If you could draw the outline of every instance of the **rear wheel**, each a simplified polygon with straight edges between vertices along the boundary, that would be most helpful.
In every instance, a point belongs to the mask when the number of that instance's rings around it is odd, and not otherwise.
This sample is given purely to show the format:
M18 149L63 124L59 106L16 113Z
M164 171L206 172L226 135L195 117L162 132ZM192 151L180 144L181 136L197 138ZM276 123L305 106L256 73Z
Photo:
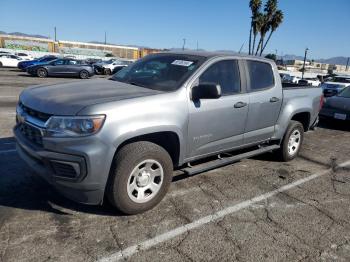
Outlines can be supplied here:
M85 70L81 70L83 71L80 71L79 76L81 79L87 79L89 77L89 73Z
M38 68L40 69L37 69L37 76L41 78L43 78L47 77L48 74L46 69L42 68Z
M143 212L152 208L158 204L164 197L170 185L172 178L173 166L171 158L166 150L154 143L144 141L129 144L123 147L117 154L114 161L107 187L107 197L111 203L122 212L128 214L135 214Z
M3 65L0 61L0 67L4 66Z
M281 144L281 147L277 152L282 161L289 161L294 159L298 154L301 148L302 142L303 142L304 132L303 126L300 122L296 121L291 121L287 128L285 135Z

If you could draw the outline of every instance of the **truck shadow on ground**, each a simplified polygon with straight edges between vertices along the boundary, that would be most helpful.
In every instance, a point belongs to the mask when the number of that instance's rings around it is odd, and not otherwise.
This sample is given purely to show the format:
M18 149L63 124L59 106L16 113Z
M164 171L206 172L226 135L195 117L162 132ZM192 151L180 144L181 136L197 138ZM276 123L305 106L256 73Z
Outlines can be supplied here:
M119 212L114 208L105 200L102 206L93 206L76 203L67 199L60 194L50 185L34 173L30 169L19 157L15 150L15 141L13 137L8 137L6 138L0 138L0 210L5 209L6 212L12 208L27 210L32 210L48 212L50 213L64 215L70 215L75 212L79 212L107 216L122 216L123 214Z

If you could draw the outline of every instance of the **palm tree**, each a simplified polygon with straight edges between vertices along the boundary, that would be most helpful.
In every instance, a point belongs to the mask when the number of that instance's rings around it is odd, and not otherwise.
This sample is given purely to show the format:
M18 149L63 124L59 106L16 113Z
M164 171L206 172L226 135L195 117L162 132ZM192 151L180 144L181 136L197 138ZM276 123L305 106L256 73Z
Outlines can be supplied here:
M254 54L256 38L257 34L260 32L264 22L264 15L260 13L258 13L255 20L253 28L253 42L251 54Z
M272 35L277 29L283 21L284 16L282 11L281 10L277 10L274 15L270 24L271 29L268 37L263 47L262 46L261 55L262 53L266 47Z
M277 9L277 0L268 0L266 3L264 8L263 23L260 29L260 40L255 55L257 55L260 48L260 57L262 53L262 49L264 45L264 40L266 33L270 30L271 24L272 19Z
M249 5L250 8L252 13L251 22L250 32L249 41L249 54L253 53L255 43L255 39L257 34L256 26L257 20L257 18L260 13L260 9L262 4L261 0L250 0ZM253 49L250 47L252 46L251 44L252 32L254 33Z

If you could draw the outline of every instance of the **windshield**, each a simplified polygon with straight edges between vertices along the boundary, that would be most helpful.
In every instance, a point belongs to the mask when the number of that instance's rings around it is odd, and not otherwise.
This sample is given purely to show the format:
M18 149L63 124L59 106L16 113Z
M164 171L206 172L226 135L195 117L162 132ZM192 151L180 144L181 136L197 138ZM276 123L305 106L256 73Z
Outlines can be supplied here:
M350 86L346 88L339 93L338 96L348 98L350 98Z
M153 55L150 55L121 70L110 79L112 80L137 85L144 87L161 91L173 91L178 89L181 85L203 62L205 58L204 57L189 55L163 54L157 54Z

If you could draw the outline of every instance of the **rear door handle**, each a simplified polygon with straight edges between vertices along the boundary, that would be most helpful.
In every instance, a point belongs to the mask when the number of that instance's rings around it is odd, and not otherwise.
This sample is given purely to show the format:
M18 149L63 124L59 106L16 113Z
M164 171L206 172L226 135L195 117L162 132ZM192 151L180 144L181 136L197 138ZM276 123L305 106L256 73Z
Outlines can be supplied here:
M272 97L271 99L270 97L270 102L272 103L280 101L278 100L280 99L276 97Z
M241 108L246 106L248 104L244 102L236 102L238 103L234 104L234 108Z

